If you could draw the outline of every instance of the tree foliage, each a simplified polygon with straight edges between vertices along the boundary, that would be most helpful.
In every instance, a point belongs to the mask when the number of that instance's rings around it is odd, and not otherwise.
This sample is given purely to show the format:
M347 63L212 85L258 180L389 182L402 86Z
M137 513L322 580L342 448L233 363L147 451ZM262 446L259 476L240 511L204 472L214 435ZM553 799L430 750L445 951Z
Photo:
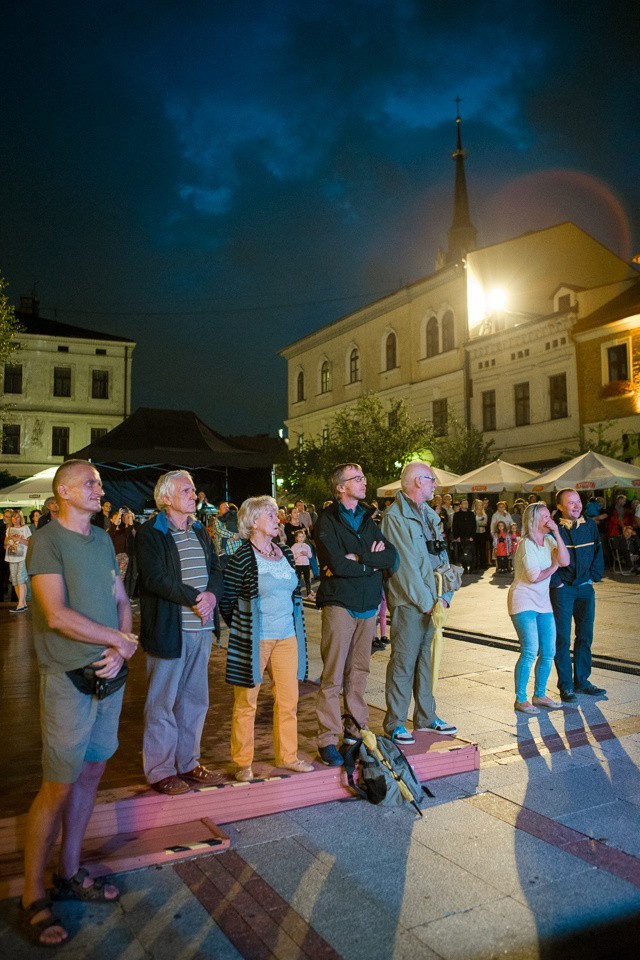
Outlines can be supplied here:
M561 451L563 455L573 458L590 451L616 459L622 455L622 442L617 439L609 439L604 435L615 425L613 420L587 427L580 427L579 431L571 438L576 441L577 446L573 449L567 448Z
M18 477L14 475L3 469L0 469L0 489L10 486L18 482Z
M494 445L494 440L485 441L483 433L472 425L469 429L455 417L449 416L447 436L437 437L433 441L434 464L446 470L461 475L482 466L494 459L499 455L491 450Z
M377 394L368 394L335 415L329 423L329 438L316 437L291 450L287 461L280 465L279 472L284 481L283 493L290 500L298 498L317 505L332 496L329 480L334 465L344 462L360 463L368 479L368 498L374 498L376 488L398 477L401 465L417 456L431 458L432 426L429 421L411 419L404 399L395 400L389 409L385 407Z
M17 344L15 341L15 335L22 329L20 323L15 317L14 308L9 302L6 294L7 282L0 274L0 363L6 363L18 348Z
M6 364L19 347L14 337L22 328L19 322L15 317L14 308L9 302L6 294L7 282L0 274L0 364ZM2 421L5 413L11 407L5 402L0 400L0 421Z

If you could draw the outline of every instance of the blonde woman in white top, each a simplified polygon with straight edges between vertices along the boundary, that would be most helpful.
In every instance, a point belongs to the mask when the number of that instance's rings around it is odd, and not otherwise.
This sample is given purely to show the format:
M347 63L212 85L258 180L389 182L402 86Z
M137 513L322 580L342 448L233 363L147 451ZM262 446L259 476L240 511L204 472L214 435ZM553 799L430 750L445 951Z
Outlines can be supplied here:
M556 635L555 621L549 596L549 580L558 567L569 566L568 549L558 533L558 528L545 504L540 502L528 505L523 514L522 537L515 554L514 579L508 594L508 611L520 640L521 652L515 667L515 710L528 714L537 714L540 708L559 709L563 704L546 696L546 687L554 660ZM535 661L534 694L530 702L527 697L526 687Z

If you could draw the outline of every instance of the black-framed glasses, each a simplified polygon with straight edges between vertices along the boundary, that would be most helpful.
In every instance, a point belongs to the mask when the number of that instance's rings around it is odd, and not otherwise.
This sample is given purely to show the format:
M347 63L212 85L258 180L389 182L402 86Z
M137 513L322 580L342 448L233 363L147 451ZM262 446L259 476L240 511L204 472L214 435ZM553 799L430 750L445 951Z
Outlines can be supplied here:
M350 481L354 481L358 482L365 481L366 477L365 476L361 474L362 475L356 475L352 477L346 478L342 481L343 484Z
M435 482L437 482L436 477L432 475L421 475L417 478L420 479L426 479Z

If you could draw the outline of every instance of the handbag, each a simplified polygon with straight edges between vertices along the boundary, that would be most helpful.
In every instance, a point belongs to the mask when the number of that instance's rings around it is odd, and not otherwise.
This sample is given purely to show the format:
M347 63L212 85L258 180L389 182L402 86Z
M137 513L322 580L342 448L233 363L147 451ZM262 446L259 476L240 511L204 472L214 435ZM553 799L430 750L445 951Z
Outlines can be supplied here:
M437 572L442 578L442 593L455 592L461 587L462 581L462 575L464 571L464 567L454 564L444 563L434 569L434 573Z
M66 674L78 691L86 695L94 696L99 700L103 700L120 690L126 680L129 670L128 664L124 663L116 676L112 678L97 677L96 668L92 665L67 671Z

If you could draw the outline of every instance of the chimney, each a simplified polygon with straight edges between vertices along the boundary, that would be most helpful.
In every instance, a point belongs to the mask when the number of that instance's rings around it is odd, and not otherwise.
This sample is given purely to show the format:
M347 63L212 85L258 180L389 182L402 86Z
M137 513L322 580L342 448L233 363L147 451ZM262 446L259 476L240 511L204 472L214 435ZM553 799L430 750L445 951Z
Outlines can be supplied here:
M19 312L21 313L30 315L34 317L39 317L39 312L40 302L38 298L34 296L21 296L20 301L20 307Z

